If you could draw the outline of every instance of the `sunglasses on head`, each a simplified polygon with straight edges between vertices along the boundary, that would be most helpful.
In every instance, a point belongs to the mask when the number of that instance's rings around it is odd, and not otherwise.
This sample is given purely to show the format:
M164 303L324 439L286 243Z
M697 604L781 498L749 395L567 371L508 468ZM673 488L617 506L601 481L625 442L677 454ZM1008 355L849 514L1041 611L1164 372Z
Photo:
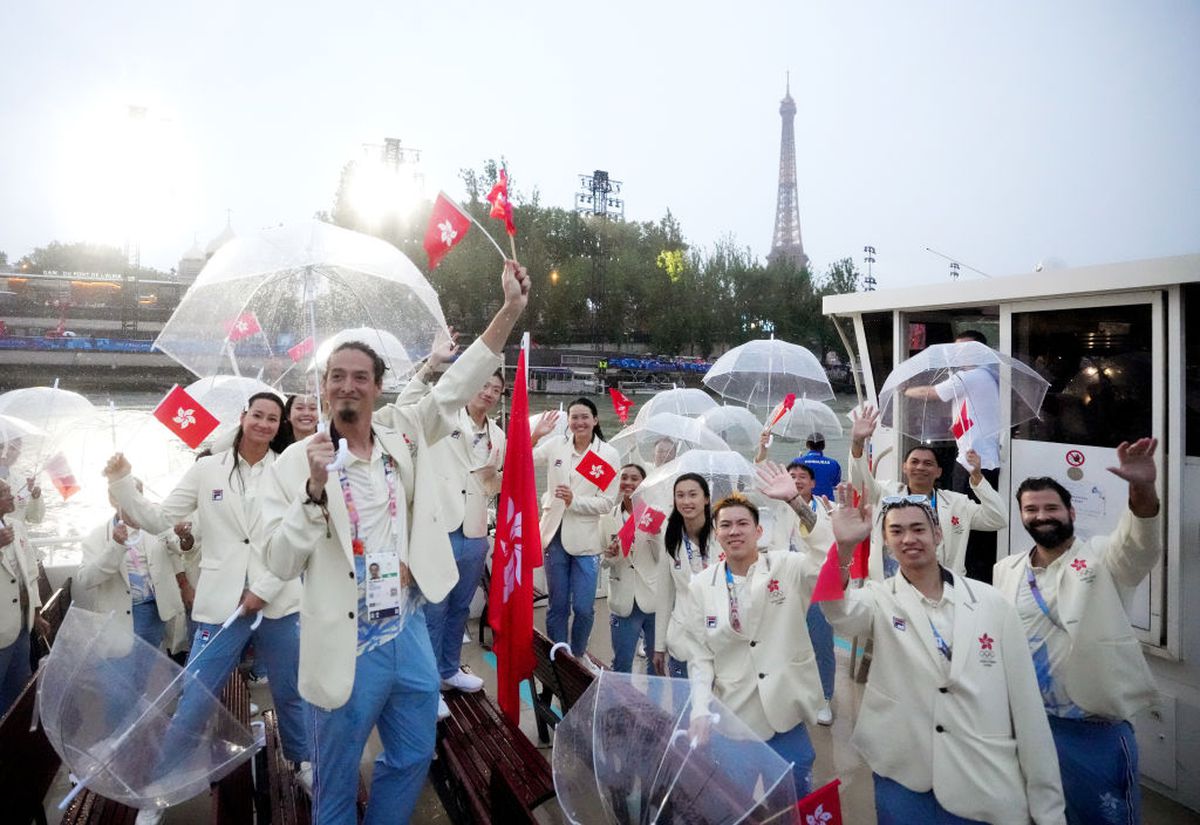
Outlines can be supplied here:
M928 496L921 494L910 494L906 495L894 495L883 497L880 501L880 518L882 519L888 510L899 507L914 506L922 508L928 517L931 524L937 524L936 516Z

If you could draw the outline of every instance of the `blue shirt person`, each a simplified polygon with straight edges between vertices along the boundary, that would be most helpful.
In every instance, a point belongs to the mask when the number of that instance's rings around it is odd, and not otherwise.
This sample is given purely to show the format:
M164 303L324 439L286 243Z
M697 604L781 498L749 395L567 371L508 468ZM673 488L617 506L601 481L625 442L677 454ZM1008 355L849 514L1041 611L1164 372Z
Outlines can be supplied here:
M797 460L810 468L815 479L814 495L832 498L834 487L841 482L842 477L840 464L834 459L829 458L824 455L825 439L822 433L816 432L807 439L806 444L809 451L800 456Z

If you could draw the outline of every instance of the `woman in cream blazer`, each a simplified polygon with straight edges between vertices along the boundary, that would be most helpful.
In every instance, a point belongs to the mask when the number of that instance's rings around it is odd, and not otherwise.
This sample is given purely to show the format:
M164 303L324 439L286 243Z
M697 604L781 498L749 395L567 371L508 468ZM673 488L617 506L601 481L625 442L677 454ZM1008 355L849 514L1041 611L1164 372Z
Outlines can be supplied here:
M0 480L0 716L4 713L20 694L30 676L30 631L40 619L37 611L41 604L37 584L37 555L28 540L24 521L16 512L16 500L10 485Z
M673 507L662 534L648 537L658 545L658 561L655 647L655 667L660 674L678 678L688 678L687 662L690 658L693 641L687 623L692 579L716 561L718 548L712 535L711 506L709 487L705 477L695 473L686 473L679 476L673 484Z
M595 405L587 398L578 398L567 407L568 429L564 437L547 437L559 413L549 412L543 416L532 433L535 465L547 467L547 489L543 496L540 526L549 599L546 617L547 635L555 642L569 641L573 655L584 659L593 623L600 555L604 546L600 538L599 517L613 508L617 503L618 487L614 477L603 489L576 469L590 450L616 471L620 462L618 452L602 439Z
M608 600L613 652L613 670L620 672L631 672L639 636L644 638L647 674L655 674L653 651L655 636L655 610L657 603L656 589L661 542L653 540L654 536L642 530L635 529L633 542L627 556L621 548L618 533L633 514L632 495L645 477L645 471L638 464L628 464L621 468L620 485L621 503L609 513L601 517L601 539L606 548L601 564L609 570L608 585Z

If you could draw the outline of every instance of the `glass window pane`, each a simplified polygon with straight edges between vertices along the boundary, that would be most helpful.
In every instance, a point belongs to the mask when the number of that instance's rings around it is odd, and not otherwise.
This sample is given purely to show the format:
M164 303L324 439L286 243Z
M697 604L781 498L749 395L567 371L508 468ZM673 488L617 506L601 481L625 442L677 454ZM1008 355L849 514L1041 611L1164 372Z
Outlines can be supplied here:
M883 386L893 367L893 313L889 312L863 313L862 320L868 347L867 356L869 359L877 393Z
M1147 304L1019 313L1013 315L1013 356L1034 368L1051 383L1039 418L1018 426L1016 438L1116 448L1121 442L1152 434L1152 349L1151 306Z

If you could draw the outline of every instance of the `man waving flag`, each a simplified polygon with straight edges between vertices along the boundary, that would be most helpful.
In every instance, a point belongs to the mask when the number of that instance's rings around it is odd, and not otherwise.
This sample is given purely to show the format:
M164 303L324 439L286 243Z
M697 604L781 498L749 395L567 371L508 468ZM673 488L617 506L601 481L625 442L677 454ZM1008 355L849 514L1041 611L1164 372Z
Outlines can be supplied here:
M498 696L500 708L514 724L519 724L520 705L519 685L533 673L533 570L542 564L541 540L539 530L539 509L534 471L527 384L527 358L530 337L527 332L523 338L516 372L509 420L503 478L499 498L488 607L490 624L493 629L498 676Z

